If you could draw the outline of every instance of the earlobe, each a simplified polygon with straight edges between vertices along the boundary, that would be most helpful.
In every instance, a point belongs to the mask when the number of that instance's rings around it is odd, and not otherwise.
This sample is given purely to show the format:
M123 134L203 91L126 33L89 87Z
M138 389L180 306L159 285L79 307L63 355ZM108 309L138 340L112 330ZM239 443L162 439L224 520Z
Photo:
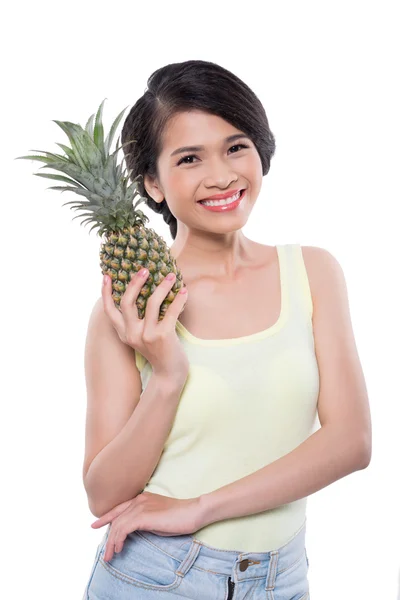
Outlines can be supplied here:
M152 178L145 174L143 182L144 186L144 187L147 193L155 202L160 203L164 200L164 195L160 190L156 183Z

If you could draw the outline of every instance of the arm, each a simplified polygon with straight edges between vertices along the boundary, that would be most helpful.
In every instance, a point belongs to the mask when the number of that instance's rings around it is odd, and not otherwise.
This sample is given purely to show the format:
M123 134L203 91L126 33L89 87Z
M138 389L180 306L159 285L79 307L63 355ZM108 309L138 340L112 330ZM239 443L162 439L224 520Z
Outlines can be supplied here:
M117 505L138 495L144 488L156 467L172 425L186 379L185 374L177 374L173 381L153 374L145 390L142 394L140 374L136 366L134 349L123 343L105 313L100 299L95 306L89 323L85 353L85 367L88 401L87 408L85 458L83 470L84 486L88 497L90 510L96 516L100 516Z
M207 494L200 496L199 509L201 516L201 527L213 522L262 512L307 496L317 491L352 472L366 467L368 463L365 447L350 430L348 435L339 428L323 426L291 452L270 464L243 478Z
M318 401L318 413L321 427L294 450L268 465L241 479L200 497L200 510L202 526L224 519L259 513L310 495L352 472L367 467L371 456L371 423L366 386L353 334L345 281L340 265L330 253L320 248L304 247L303 255L313 292L313 325L316 355L320 374L320 389Z

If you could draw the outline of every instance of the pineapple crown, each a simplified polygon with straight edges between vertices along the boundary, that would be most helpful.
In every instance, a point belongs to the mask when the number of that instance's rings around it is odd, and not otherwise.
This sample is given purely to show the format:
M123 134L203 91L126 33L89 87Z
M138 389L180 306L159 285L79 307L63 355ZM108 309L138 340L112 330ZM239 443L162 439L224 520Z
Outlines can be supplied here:
M16 157L19 159L27 159L40 161L46 163L42 168L50 168L64 173L69 176L42 173L34 173L38 176L66 182L69 186L52 186L47 189L76 192L75 193L85 198L64 203L74 205L71 210L86 211L74 218L88 217L80 224L95 222L90 231L97 226L100 237L104 232L121 230L126 227L145 224L149 219L142 211L135 208L146 199L140 193L136 182L140 175L128 186L131 170L127 171L121 163L117 165L117 152L134 139L119 146L119 136L114 153L109 153L115 132L127 107L115 119L105 140L102 119L104 99L95 115L91 115L84 129L81 125L66 121L53 120L68 136L71 147L58 143L66 155L50 153L39 150L30 150L44 154L44 156L36 155ZM136 196L140 196L136 202L132 202Z

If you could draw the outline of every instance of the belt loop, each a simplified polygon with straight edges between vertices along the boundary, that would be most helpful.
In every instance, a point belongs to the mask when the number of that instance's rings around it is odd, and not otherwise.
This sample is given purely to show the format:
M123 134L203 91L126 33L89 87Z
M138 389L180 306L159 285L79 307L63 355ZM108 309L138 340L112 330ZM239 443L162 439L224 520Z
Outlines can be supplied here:
M279 551L270 551L270 559L266 581L265 592L266 590L266 600L274 600L273 592L275 585L277 569L279 553Z
M193 539L187 554L185 558L182 561L178 568L175 572L178 575L182 577L187 573L192 566L196 559L200 551L201 545L196 539Z

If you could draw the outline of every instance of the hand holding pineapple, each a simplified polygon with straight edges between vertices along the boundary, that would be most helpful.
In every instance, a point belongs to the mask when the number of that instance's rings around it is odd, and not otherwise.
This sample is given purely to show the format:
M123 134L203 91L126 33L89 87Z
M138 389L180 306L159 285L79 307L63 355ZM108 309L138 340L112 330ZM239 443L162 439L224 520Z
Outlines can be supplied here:
M149 271L148 279L136 296L136 303L140 320L144 317L148 298L163 281L168 273L174 272L176 279L167 296L162 298L162 302L159 308L158 320L162 321L168 308L183 286L182 274L162 237L153 230L144 226L150 219L136 207L147 199L140 194L137 180L143 176L141 174L129 183L131 172L127 172L117 160L118 151L134 139L118 147L119 138L114 152L110 154L110 149L114 135L126 108L115 119L105 140L102 119L104 99L95 115L91 115L84 128L79 124L66 121L55 121L67 135L71 143L71 147L58 143L65 154L57 154L35 149L45 155L31 155L16 158L34 160L45 163L43 167L51 168L64 174L35 173L35 175L68 183L68 186L53 186L48 189L72 192L83 198L64 203L72 205L73 210L82 211L85 218L82 223L94 223L91 229L98 228L98 235L103 236L100 251L100 266L103 274L108 274L112 281L112 296L115 306L118 308L125 291L135 274L143 267L147 267ZM183 303L180 297L177 303L183 311ZM159 292L155 298L160 298Z
M187 298L187 288L182 288L166 311L162 320L158 320L161 303L170 291L176 277L172 272L158 285L147 301L146 311L144 319L139 318L137 303L137 297L148 276L148 269L144 276L140 270L131 280L127 286L117 309L113 300L111 287L109 279L102 287L102 293L104 309L122 341L137 350L150 362L154 375L175 379L181 375L186 379L189 368L188 358L178 337L175 329L176 321L184 306Z

